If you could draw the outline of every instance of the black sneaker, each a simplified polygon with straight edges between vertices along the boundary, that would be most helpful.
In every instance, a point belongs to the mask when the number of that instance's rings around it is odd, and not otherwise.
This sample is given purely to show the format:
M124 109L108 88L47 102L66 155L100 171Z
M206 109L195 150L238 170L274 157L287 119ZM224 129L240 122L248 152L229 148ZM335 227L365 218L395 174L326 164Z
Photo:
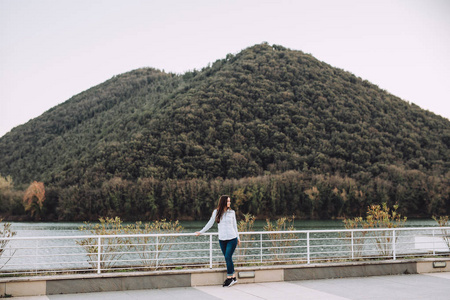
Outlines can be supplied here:
M232 285L233 280L232 278L228 278L224 281L223 286L224 287L228 287Z
M233 279L232 277L232 281L228 286L230 287L236 283L237 283L237 279L235 276Z

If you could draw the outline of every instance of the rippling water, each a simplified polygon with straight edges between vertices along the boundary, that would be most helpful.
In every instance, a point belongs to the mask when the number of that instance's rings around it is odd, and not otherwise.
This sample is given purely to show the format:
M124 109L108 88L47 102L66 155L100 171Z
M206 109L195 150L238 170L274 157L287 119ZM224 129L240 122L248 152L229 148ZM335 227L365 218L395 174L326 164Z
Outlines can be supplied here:
M82 222L11 222L13 230L17 232L17 236L23 237L32 236L57 236L80 235L85 233L80 232L79 228L85 224ZM296 220L294 224L295 230L317 230L340 229L344 228L343 220ZM207 220L203 221L186 221L180 222L184 229L183 232L194 232L200 230L207 222ZM433 219L413 219L406 222L406 227L421 227L436 226L437 224ZM258 231L262 230L267 221L264 220L256 220L254 227L254 231ZM217 232L217 227L215 224L210 232ZM125 225L129 223L124 223Z

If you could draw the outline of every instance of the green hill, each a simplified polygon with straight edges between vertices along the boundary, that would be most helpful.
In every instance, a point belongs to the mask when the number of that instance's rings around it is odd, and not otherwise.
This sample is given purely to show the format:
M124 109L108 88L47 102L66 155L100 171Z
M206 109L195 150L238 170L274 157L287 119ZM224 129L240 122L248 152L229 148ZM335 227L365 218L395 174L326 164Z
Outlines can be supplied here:
M384 201L399 203L401 213L420 216L449 213L450 181L450 121L402 100L360 78L322 62L302 52L263 43L216 61L207 67L180 75L169 74L153 69L140 69L117 76L66 101L0 138L0 174L11 175L17 187L26 187L33 179L46 183L52 218L79 219L118 214L131 218L144 215L148 217L202 218L208 215L220 193L233 193L238 211L267 216L295 213L303 217L331 218L359 214L369 204Z

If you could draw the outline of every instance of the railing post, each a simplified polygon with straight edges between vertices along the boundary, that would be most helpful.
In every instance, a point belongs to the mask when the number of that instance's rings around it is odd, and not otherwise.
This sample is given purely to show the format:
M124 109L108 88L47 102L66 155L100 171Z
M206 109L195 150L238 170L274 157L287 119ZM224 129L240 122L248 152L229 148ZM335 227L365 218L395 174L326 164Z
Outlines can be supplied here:
M262 245L263 237L261 232L260 234L260 261L262 264L263 260L263 249Z
M100 274L101 272L101 238L99 235L98 240L98 257L97 262L98 266L97 269L97 273Z
M354 258L354 233L355 232L351 231L351 256L353 260Z
M433 246L433 256L435 256L435 231L433 228L432 232Z
M210 236L210 245L209 243L210 249L209 248L210 252L209 250L210 265L210 269L212 269L212 234L208 235Z
M392 234L393 238L392 242L393 256L393 260L396 260L396 244L395 242L396 238L395 229L393 229L393 233Z
M156 269L158 268L159 260L159 240L157 235L156 238L156 250L155 254L156 258L155 256L156 260Z
M308 230L307 235L307 264L310 264L310 233Z
M37 268L38 251L38 246L39 240L36 240L35 247L35 260L34 258L35 264L35 274L37 274L37 270L38 266Z

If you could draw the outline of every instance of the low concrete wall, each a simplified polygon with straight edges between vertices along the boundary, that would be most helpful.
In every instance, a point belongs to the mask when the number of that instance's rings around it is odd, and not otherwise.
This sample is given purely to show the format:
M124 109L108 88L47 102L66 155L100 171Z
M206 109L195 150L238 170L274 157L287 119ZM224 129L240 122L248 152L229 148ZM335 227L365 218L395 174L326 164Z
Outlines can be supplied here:
M47 281L46 290L46 294L50 295L55 294L67 294L92 292L115 291L149 289L158 289L176 287L186 287L191 286L191 274L172 274L170 275L142 276L123 277L103 278L61 279L63 280L51 280Z
M417 273L427 273L446 272L450 272L450 258L446 259L423 259L419 261L417 261ZM436 262L446 262L446 266L444 267L439 267L437 268L432 265Z
M387 275L408 274L417 274L416 262L400 262L398 263L374 264L352 265L330 266L319 265L313 268L294 268L285 270L285 280L288 281L336 278L356 277L375 276Z
M4 278L0 279L0 295L23 296L30 296L62 294L149 289L214 285L222 284L226 276L226 269L194 269L187 270L119 273L66 275L52 276L26 277ZM445 259L434 259L358 262L319 264L252 267L243 267L237 268L240 283L250 283L305 280L331 278L357 277L438 272L450 272L450 258ZM433 266L433 262L445 262L447 266L437 268Z

